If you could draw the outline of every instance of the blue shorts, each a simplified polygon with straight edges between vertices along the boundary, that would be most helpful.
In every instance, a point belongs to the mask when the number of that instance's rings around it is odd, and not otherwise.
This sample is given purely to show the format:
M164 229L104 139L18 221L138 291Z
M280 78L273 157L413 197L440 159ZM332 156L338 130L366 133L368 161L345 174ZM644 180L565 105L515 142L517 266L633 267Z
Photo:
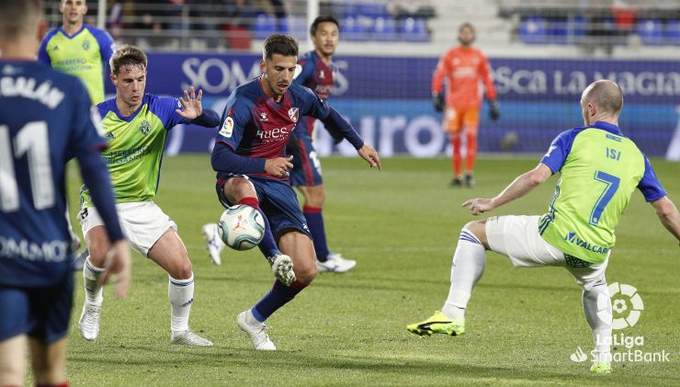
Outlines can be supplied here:
M52 287L44 288L25 288L0 286L0 342L20 335L25 334L46 344L50 344L68 335L68 329L73 300L74 275L69 272L62 282Z
M312 137L311 135L315 120L308 117L303 117L300 121L290 140L287 148L288 154L293 156L293 169L289 171L292 186L312 186L323 185L321 165L314 147L312 143Z
M268 219L273 234L277 239L287 230L294 229L303 233L312 238L305 218L301 210L295 191L287 182L261 177L238 175L232 177L246 177L254 185L261 209ZM218 197L222 205L226 208L235 204L228 201L223 192L223 186L230 177L218 180L216 187Z

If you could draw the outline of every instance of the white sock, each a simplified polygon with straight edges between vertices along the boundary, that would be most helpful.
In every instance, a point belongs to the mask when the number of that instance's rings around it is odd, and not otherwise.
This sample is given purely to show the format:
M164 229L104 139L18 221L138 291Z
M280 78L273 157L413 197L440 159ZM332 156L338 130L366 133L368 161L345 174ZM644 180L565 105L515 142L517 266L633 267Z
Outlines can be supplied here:
M168 295L171 305L171 327L172 331L184 331L189 329L188 322L191 309L191 305L193 301L194 287L194 276L192 272L190 278L182 280L175 279L169 276Z
M464 319L465 309L470 298L472 290L474 286L482 276L485 265L485 248L478 239L468 229L463 228L460 234L458 245L454 254L451 269L451 283L449 293L446 301L442 309L442 313L451 319Z
M598 359L611 361L610 355L612 327L612 308L610 296L607 285L605 281L601 281L594 286L589 290L584 290L582 299L584 312L586 318L591 328L594 342L596 355ZM600 302L598 305L598 298Z
M86 298L86 302L92 305L101 306L103 301L103 296L102 287L99 281L100 278L105 271L105 268L98 268L93 265L89 256L88 256L83 267L83 276Z

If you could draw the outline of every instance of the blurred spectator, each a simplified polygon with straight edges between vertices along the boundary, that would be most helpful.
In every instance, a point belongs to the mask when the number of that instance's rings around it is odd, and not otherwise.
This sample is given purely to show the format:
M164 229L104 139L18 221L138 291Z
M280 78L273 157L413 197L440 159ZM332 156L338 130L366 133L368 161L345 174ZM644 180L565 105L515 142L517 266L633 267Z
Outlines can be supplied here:
M244 0L223 0L225 8L225 18L226 22L221 26L224 33L224 37L228 48L233 49L241 49L246 50L250 49L251 39L250 30L257 14L256 10L253 6L250 1Z
M614 21L616 27L620 36L627 36L632 30L635 25L636 9L631 6L627 1L621 0L615 0L612 9L612 14Z
M144 0L144 3L136 5L136 16L138 21L133 27L137 29L150 31L143 37L144 43L136 43L143 47L147 46L154 47L162 46L168 43L168 39L162 31L168 27L163 21L168 15L167 11L169 4L169 0Z
M431 18L437 15L435 9L427 0L391 0L387 2L386 6L387 12L396 19L417 18Z

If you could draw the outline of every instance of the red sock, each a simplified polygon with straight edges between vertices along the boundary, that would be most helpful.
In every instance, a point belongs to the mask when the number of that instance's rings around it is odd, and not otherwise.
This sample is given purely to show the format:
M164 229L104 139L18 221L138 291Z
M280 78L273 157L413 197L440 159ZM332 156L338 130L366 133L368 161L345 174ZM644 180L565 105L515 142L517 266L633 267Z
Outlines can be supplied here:
M65 382L61 384L42 384L36 383L36 387L69 387L69 386L68 382Z
M260 209L259 204L259 200L255 197L246 197L241 199L238 203L238 204L247 205L259 210Z
M461 176L462 163L461 150L461 137L457 134L452 136L451 141L453 148L452 162L452 166L454 171L454 176L457 177Z
M466 167L466 173L472 174L474 169L475 159L476 161L477 143L477 137L476 133L472 133L468 132L467 135L467 144Z

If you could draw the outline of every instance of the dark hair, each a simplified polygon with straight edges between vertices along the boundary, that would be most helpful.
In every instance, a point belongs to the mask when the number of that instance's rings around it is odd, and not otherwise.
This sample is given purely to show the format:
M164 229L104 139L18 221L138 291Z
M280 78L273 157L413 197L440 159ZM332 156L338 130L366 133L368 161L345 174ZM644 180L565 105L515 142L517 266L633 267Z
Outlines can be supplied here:
M146 69L147 67L147 56L142 50L135 46L131 45L122 45L117 47L110 60L109 63L112 74L116 75L119 73L121 66L140 66Z
M310 27L310 35L314 36L317 31L319 24L326 22L334 23L339 29L339 22L334 16L326 14L328 15L320 15L316 17Z
M469 22L463 22L465 23L461 24L458 31L461 32L464 28L468 28L474 33L475 33L475 29L473 25Z
M34 28L40 18L43 14L43 4L41 0L2 0L0 3L0 39L7 40L11 40L15 39L25 32L31 31L31 28Z
M298 44L294 38L281 34L272 34L265 40L263 50L263 59L271 59L276 54L284 56L293 56L297 57L299 52L299 48Z

